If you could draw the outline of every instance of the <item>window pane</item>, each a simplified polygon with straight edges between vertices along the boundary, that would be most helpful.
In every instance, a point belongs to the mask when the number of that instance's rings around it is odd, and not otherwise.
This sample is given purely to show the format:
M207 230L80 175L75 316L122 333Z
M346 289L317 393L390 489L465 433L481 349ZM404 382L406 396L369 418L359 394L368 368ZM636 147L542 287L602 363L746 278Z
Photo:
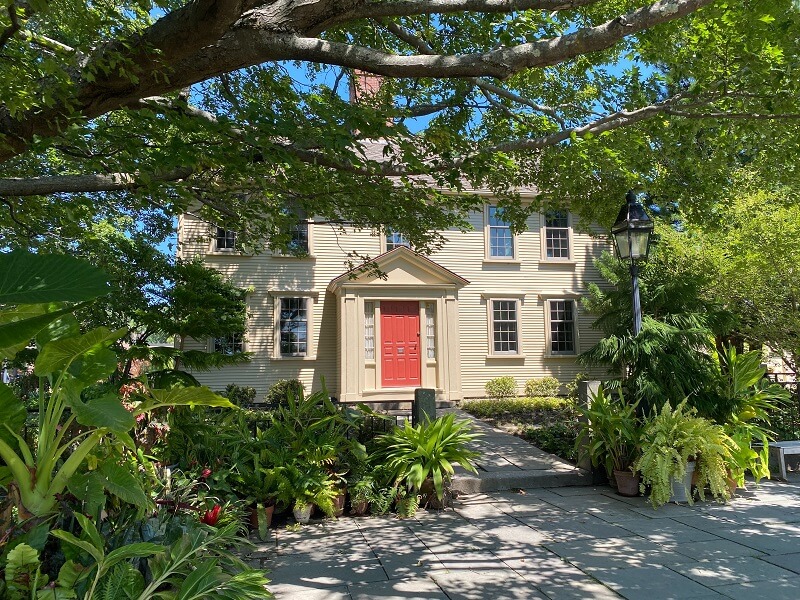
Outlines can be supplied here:
M435 307L434 303L426 303L425 306L426 328L426 334L427 356L428 359L436 359L435 346Z
M503 218L503 210L497 207L491 206L488 208L489 230L489 255L492 257L514 257L514 239L509 224Z
M369 360L375 360L375 332L374 319L375 315L373 302L365 302L364 307L365 338L364 342L365 346L365 358Z
M550 342L552 354L573 354L575 351L575 330L574 313L573 308L574 304L572 301L558 300L552 300L549 302L550 310L550 330L551 338Z
M389 251L401 246L410 247L410 243L401 233L393 232L387 232L386 239L386 251Z
M243 352L243 336L240 334L230 334L232 335L221 338L215 338L213 341L213 348L214 352L226 355L231 355Z
M284 355L306 355L308 338L307 298L282 298L280 316L280 352Z
M568 214L566 211L551 211L545 214L545 236L546 254L547 258L562 259L570 259L569 227Z
M308 222L302 222L295 225L291 228L291 238L289 242L288 248L290 252L300 254L309 252L308 235Z
M494 300L492 306L492 315L493 349L494 353L518 353L518 334L517 311L517 302L512 300Z
M235 245L235 232L218 227L216 235L216 249L234 249Z

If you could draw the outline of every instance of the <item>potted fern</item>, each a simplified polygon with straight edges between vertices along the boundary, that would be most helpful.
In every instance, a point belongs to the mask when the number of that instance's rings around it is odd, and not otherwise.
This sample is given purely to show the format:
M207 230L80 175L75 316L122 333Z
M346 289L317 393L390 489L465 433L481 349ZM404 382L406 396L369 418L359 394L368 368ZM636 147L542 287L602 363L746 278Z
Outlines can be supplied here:
M636 404L627 404L621 392L616 399L600 388L588 407L578 407L585 419L583 423L576 442L578 452L589 456L594 467L603 465L610 481L615 482L619 493L624 496L637 496L639 491L639 476L632 467L637 457L641 432L636 413Z
M655 508L669 501L686 501L692 503L692 470L697 481L697 492L701 500L705 500L705 488L709 488L712 497L723 502L730 498L730 491L727 483L728 465L733 459L733 453L738 449L735 443L725 432L723 427L696 415L695 408L687 408L685 400L673 409L667 401L658 412L645 422L641 440L641 455L633 467L641 472L643 492L646 485L651 487L650 502Z

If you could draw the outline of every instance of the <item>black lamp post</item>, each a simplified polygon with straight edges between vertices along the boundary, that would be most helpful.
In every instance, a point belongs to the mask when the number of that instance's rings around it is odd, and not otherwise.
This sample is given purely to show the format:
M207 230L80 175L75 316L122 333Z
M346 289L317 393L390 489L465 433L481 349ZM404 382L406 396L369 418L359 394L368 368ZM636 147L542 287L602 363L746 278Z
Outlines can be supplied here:
M629 260L632 283L633 319L633 333L635 337L641 331L641 311L638 276L638 261L646 259L649 251L650 240L654 225L642 205L638 200L636 193L631 190L626 194L626 205L622 207L616 221L611 230L614 237L616 249L621 260Z

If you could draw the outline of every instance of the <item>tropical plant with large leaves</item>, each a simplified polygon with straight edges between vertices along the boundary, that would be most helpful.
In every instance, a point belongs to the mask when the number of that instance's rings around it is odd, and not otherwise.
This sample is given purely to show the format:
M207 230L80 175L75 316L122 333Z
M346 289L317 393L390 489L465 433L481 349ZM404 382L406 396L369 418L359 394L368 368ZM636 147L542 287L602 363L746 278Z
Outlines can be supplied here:
M19 433L27 415L24 404L6 384L0 383L0 457L5 464L0 471L0 484L8 486L13 500L24 514L41 517L54 511L58 496L68 488L80 495L91 494L95 499L106 491L143 508L148 502L138 478L130 469L111 461L99 462L96 469L87 469L86 460L105 438L112 437L129 449L135 449L130 433L138 415L165 406L189 405L232 406L229 401L202 387L144 391L134 411L127 410L117 393L108 393L86 400L85 390L109 376L117 368L117 358L109 346L125 334L124 328L114 331L101 327L82 334L72 313L76 306L67 302L86 301L108 292L105 274L97 268L67 256L35 255L15 252L0 256L0 346L3 356L11 357L34 340L39 352L34 364L34 373L40 380L38 427L35 443L31 444Z

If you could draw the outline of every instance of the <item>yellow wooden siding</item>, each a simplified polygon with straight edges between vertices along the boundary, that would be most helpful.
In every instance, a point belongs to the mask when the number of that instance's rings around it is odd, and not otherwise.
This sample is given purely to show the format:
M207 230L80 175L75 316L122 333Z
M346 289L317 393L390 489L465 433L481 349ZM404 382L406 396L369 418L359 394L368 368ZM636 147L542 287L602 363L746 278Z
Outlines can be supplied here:
M325 225L312 225L312 259L275 256L269 253L251 257L228 253L210 253L209 226L190 216L181 219L181 252L184 257L199 255L239 286L249 288L247 349L254 354L251 363L196 375L199 380L215 389L223 389L227 383L256 387L260 399L275 380L296 377L309 389L320 389L322 377L332 394L338 389L340 369L337 354L339 331L336 298L326 292L327 283L347 270L347 252L354 251L374 257L382 252L381 239L370 231L348 231L344 235ZM518 264L485 261L484 213L469 215L474 232L447 231L448 243L429 258L471 282L458 292L460 348L450 350L460 352L462 387L465 397L483 396L486 380L503 375L514 376L521 392L527 379L552 375L567 383L583 370L572 358L549 358L545 356L545 314L540 294L556 296L564 292L585 292L587 282L602 282L591 262L607 245L606 240L573 234L574 265L541 264L541 245L538 214L529 218L527 231L516 238ZM274 340L274 300L269 291L318 292L314 307L311 337L317 360L272 359ZM521 337L525 358L487 358L489 349L486 295L502 295L525 293L521 305ZM594 345L601 336L590 328L593 319L583 313L578 302L579 351ZM198 349L207 347L206 340L189 344Z

